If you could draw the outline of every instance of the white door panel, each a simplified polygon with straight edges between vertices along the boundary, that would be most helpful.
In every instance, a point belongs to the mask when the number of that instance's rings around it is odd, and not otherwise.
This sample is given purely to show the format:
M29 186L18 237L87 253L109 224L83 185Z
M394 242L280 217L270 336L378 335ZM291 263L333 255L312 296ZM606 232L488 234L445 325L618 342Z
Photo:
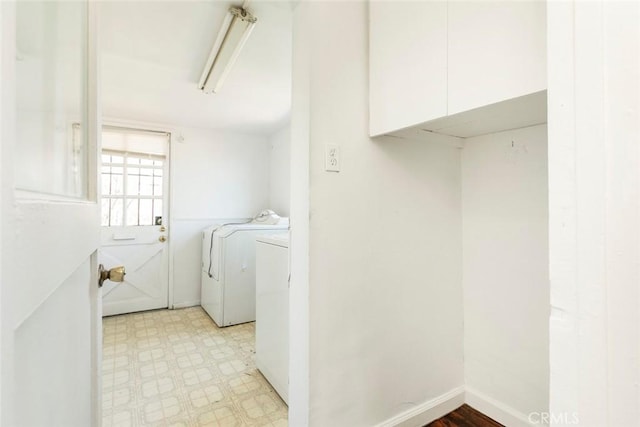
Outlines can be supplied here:
M0 97L2 104L0 110L2 190L2 228L1 363L0 424L10 426L79 426L100 425L101 295L97 283L97 251L100 241L100 213L97 202L97 148L99 144L97 103L97 61L94 6L86 1L48 1L44 2L1 2L0 49L1 62Z
M103 315L108 315L166 307L168 303L168 280L166 243L158 242L158 236L167 234L155 230L155 242L145 242L150 237L133 240L120 244L102 244L99 254L100 263L107 265L126 265L126 272L125 279L122 283L105 282L103 289ZM103 229L103 236L108 233Z
M89 390L91 386L91 359L80 355L91 353L91 322L77 322L76 319L89 319L91 315L90 290L87 285L92 277L91 262L88 257L65 281L55 288L53 292L15 329L16 376L21 379L16 384L16 413L21 415L19 425L30 426L56 425L51 420L64 420L64 424L80 426L91 419L91 394L78 393L77 390Z
M98 211L95 203L53 203L24 199L16 201L14 213L17 220L12 234L5 237L13 238L12 247L13 262L7 267L19 277L21 285L14 290L12 308L18 322L26 318L42 304L75 270L82 263L95 251L99 237L99 231L95 223L98 217Z

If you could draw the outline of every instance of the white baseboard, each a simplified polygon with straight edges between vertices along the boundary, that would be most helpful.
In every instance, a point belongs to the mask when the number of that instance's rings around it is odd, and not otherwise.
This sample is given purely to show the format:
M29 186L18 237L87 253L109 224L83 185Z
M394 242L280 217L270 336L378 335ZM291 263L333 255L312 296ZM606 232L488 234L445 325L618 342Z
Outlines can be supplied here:
M379 424L375 427L421 427L449 413L464 404L465 394L465 390L464 386L460 386L442 395L418 405Z
M507 427L530 427L534 425L528 421L527 415L520 412L472 388L467 386L465 389L465 403L475 409Z
M198 306L200 305L200 301L192 301L188 302L184 302L173 304L173 305L172 309L178 309L196 306Z

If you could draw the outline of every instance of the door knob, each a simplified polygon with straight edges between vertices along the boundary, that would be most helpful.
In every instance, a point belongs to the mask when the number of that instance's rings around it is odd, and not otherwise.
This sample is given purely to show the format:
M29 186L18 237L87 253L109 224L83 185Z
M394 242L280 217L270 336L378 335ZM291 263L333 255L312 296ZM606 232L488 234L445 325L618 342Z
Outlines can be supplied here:
M98 269L99 271L99 287L102 287L104 280L110 280L114 282L122 282L126 273L124 266L120 266L109 269L111 270L106 270L102 264L100 264Z
M161 242L165 242L167 240L165 236L163 235L162 234L159 238L160 243Z
M160 232L164 232L166 231L166 227L164 226L160 226L159 230Z

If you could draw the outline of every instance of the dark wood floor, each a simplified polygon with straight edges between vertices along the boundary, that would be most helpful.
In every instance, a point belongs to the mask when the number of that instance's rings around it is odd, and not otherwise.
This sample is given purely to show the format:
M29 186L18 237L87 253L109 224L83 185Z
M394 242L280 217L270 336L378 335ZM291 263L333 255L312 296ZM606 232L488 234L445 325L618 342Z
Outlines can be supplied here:
M445 416L423 427L505 427L503 426L487 416L479 412L465 404L459 408Z

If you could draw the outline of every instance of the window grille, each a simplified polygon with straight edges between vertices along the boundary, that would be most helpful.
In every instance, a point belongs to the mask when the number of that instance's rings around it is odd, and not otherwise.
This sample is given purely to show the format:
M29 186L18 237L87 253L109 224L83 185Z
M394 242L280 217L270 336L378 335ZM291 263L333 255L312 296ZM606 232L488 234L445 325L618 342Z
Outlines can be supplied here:
M155 218L162 216L163 208L163 175L165 156L112 150L102 150L101 180L102 208L101 222L102 226L148 226L157 224Z

